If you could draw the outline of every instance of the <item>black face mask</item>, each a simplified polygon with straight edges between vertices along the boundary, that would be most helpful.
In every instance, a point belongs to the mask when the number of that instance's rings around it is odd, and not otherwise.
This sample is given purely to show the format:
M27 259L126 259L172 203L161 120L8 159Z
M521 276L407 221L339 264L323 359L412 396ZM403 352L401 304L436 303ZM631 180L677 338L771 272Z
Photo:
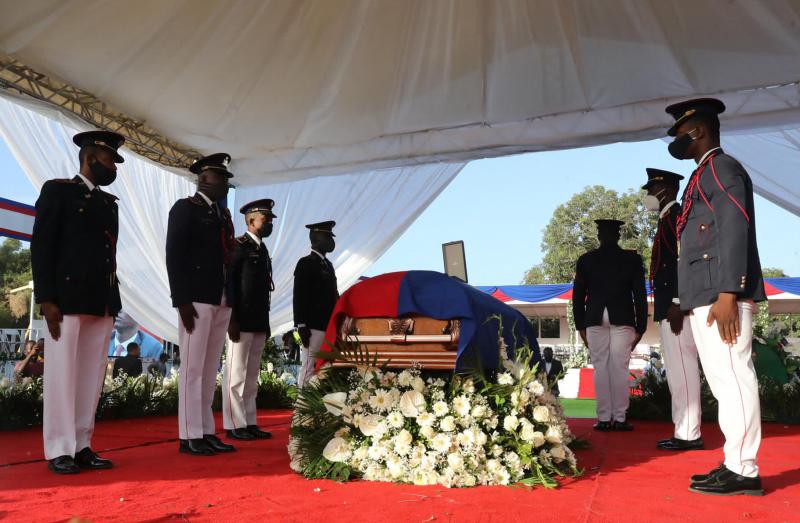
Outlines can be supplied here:
M268 237L272 234L273 230L273 224L271 223L265 223L262 227L260 233L261 233L261 237L264 238Z
M681 160L689 159L688 150L692 143L693 139L688 132L680 137L672 141L668 146L669 153L675 158Z
M544 355L544 360L549 363L552 362L553 358L553 355L551 354L548 354Z
M209 183L205 180L199 181L197 186L199 191L206 195L212 202L216 202L226 197L228 192L228 184Z
M95 184L99 186L105 186L109 185L115 181L117 175L116 170L107 167L99 161L96 161L88 165L92 173Z

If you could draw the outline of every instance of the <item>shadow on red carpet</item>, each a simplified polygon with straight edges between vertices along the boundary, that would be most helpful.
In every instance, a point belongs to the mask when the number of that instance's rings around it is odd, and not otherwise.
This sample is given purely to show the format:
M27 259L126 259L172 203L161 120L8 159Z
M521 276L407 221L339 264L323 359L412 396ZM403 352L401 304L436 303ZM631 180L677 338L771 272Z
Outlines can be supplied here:
M0 433L0 519L12 521L66 521L73 517L96 521L307 521L311 518L326 521L455 521L498 522L542 520L551 521L800 521L800 469L796 453L800 445L800 427L765 423L760 462L767 495L761 498L747 497L721 498L688 493L688 476L714 468L721 458L722 437L714 423L703 426L707 450L689 453L669 453L655 450L655 440L669 436L670 424L640 421L632 433L597 433L591 430L593 420L577 419L569 421L574 433L590 442L591 448L577 452L585 474L555 490L494 487L455 489L388 484L359 481L343 484L319 480L309 481L291 472L286 451L289 411L260 411L258 422L276 436L271 440L236 443L238 452L210 457L195 457L178 454L175 417L98 422L93 447L115 462L115 469L61 477L49 473L42 456L40 430Z

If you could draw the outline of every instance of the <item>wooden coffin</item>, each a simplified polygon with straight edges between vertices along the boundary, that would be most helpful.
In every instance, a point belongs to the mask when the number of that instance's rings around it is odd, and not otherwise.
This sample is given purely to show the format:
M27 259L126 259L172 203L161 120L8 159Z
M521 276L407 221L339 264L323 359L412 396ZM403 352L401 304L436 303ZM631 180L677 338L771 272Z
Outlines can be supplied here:
M447 320L439 320L422 316L410 316L399 318L376 317L372 318L354 318L346 317L339 328L339 339L351 343L357 343L363 350L367 350L371 358L377 354L378 367L385 364L390 368L408 368L417 363L424 369L435 369L450 370L455 368L460 329L459 319ZM333 366L349 366L348 362L336 361Z

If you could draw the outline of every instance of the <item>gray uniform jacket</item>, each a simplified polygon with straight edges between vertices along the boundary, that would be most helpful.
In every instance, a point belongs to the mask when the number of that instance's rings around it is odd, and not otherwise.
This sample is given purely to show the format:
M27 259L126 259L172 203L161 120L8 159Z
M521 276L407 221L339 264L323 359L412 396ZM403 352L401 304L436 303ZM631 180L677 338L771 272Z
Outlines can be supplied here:
M740 163L720 150L705 163L701 172L693 174L699 177L696 188L689 194L684 193L683 206L690 205L685 226L681 234L678 267L679 296L681 308L686 311L711 304L716 301L720 292L736 293L739 300L762 301L766 299L756 239L753 191L751 179Z

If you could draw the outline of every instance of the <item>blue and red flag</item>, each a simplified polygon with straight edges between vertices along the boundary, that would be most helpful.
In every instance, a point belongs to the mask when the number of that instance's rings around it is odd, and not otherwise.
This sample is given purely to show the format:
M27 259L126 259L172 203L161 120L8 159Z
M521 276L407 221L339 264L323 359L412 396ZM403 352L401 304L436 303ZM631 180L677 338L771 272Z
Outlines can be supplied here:
M527 344L534 350L534 363L541 359L535 333L529 321L518 311L476 288L438 272L430 271L408 271L385 274L356 283L342 295L337 303L327 329L323 351L330 351L328 344L335 343L338 327L346 315L353 318L384 317L391 318L414 314L441 320L459 319L461 323L456 369L462 370L475 355L480 355L483 368L496 369L499 363L498 347L499 335L503 336L511 357L514 350ZM500 321L490 319L499 316Z
M30 241L35 217L35 207L4 198L0 198L0 236L5 236L25 241Z

